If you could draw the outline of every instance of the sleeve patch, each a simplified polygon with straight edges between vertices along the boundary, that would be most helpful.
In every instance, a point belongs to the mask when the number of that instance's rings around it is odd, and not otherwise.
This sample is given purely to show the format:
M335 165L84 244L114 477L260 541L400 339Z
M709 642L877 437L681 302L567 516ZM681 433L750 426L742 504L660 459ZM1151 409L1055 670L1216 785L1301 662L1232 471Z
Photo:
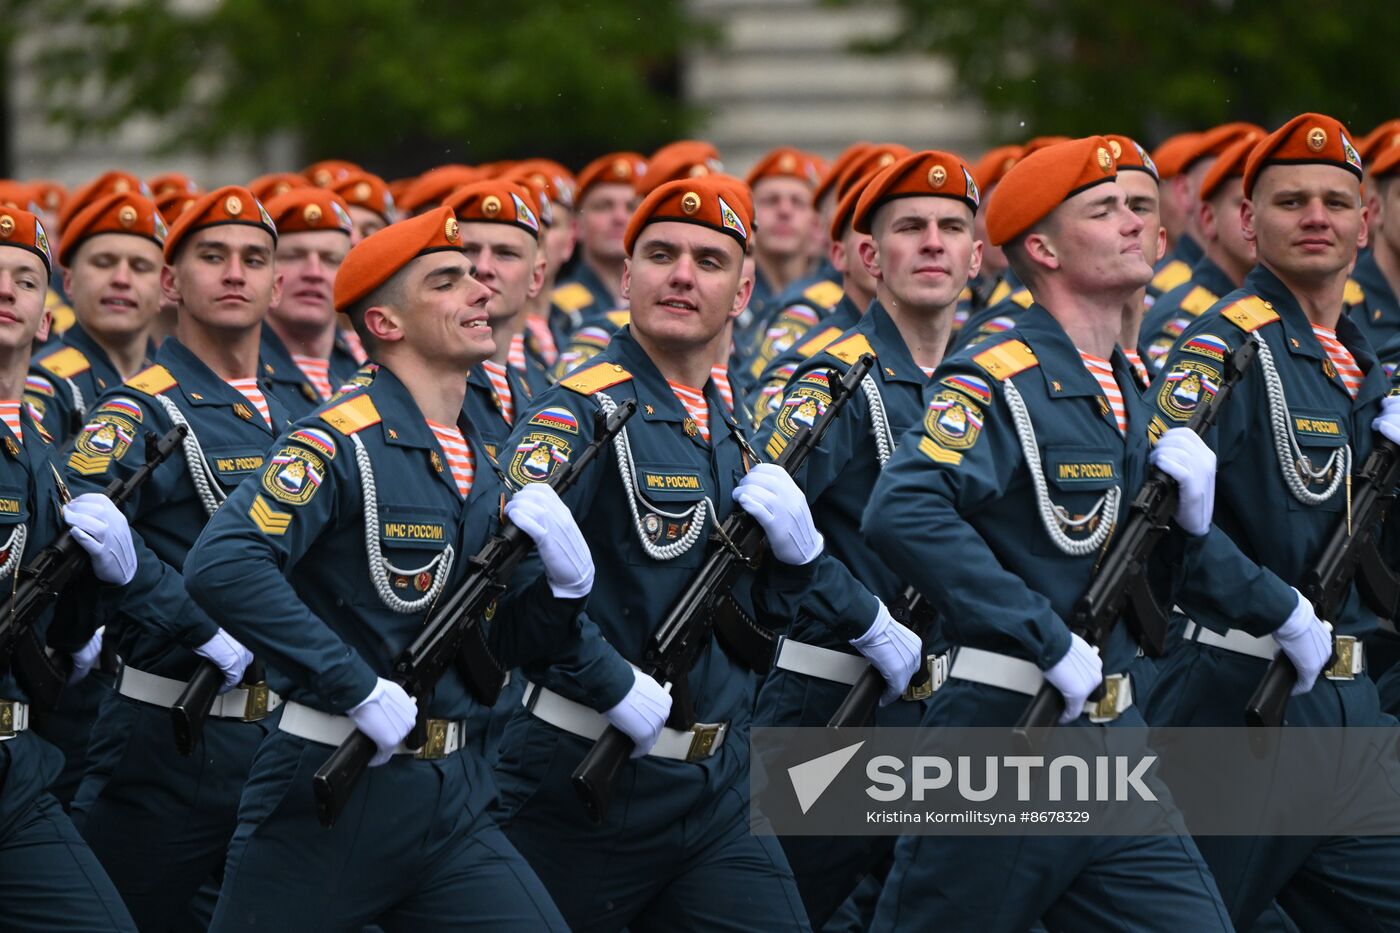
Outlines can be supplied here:
M579 429L577 417L568 408L558 407L550 407L541 410L529 419L528 424L532 426L537 426L553 431L578 435Z
M307 446L321 455L328 460L333 460L336 453L336 445L334 440L328 432L315 428L300 428L290 433L288 440Z
M27 375L25 392L48 397L55 397L55 390L53 384L47 379L43 377L35 375Z
M974 375L956 374L942 379L940 384L963 393L982 405L989 405L993 399L990 385L984 380Z
M1211 364L1181 358L1162 379L1158 394L1158 406L1167 417L1178 422L1185 422L1191 417L1202 402L1208 402L1219 390L1221 376L1218 368Z
M1182 351L1205 357L1223 363L1230 350L1228 344L1221 338L1208 334L1200 334L1182 343Z
M828 378L825 373L815 372L803 376L783 401L777 413L776 430L789 439L793 438L802 427L813 428L832 402Z
M124 455L137 435L137 428L131 420L114 412L99 411L79 433L74 442L75 452L89 458L108 458L120 460Z
M262 489L278 501L295 506L305 505L313 498L324 481L327 472L324 461L316 453L298 446L286 446L279 449L264 469L261 482Z
M265 534L273 536L280 536L286 533L294 515L274 509L259 493L254 499L249 511L249 516L257 527Z
M140 424L143 420L143 410L140 404L133 399L125 397L116 397L105 402L97 409L96 414L111 413L127 419L136 424Z
M926 436L920 439L918 446L919 451L935 462L953 466L957 466L961 463L963 455L959 452L946 449L940 446L930 438Z
M969 449L976 443L984 423L982 409L961 393L953 390L939 390L933 396L924 417L924 427L927 437L945 449L959 451Z
M519 486L549 481L558 469L568 463L572 452L572 442L558 432L544 430L540 431L527 431L515 447L507 472L510 479Z

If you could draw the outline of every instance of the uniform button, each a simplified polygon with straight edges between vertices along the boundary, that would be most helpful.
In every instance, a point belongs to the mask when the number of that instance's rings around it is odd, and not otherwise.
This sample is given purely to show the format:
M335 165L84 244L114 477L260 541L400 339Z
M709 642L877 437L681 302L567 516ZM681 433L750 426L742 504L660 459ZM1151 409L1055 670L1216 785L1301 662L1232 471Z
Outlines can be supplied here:
M623 367L619 364L614 364L612 369L616 372L623 372Z

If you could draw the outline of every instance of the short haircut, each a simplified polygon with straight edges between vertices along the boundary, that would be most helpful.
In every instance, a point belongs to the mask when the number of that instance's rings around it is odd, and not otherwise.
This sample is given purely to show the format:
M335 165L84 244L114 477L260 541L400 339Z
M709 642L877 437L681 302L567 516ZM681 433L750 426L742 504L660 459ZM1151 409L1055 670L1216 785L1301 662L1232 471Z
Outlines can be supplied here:
M391 307L402 310L406 299L406 283L408 266L406 265L364 297L347 308L345 312L368 354L373 357L379 345L378 341L368 330L366 324L366 312L372 307L380 306Z

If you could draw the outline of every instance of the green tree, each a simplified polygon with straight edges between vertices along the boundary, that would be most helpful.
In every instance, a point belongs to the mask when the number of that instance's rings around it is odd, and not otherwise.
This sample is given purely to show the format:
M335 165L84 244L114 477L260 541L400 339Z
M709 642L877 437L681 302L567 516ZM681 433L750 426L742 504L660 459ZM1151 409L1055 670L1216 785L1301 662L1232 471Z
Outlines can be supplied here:
M694 29L683 14L681 0L546 0L430 2L426 0L129 0L0 0L10 27L40 31L44 46L37 63L50 120L78 135L99 137L135 117L154 117L170 128L167 145L213 150L234 140L259 142L291 132L306 159L343 157L403 173L437 164L545 154L575 164L590 156L625 145L645 149L685 132L691 117L677 102L675 63L680 42Z
M1400 47L1400 16L1390 2L1342 3L1313 0L1132 0L1122 3L1082 0L897 0L904 26L886 46L931 51L951 60L961 85L986 105L1001 139L1020 140L1036 134L1120 132L1155 140L1178 130L1207 127L1232 119L1247 119L1272 127L1301 111L1320 111L1338 117L1359 136L1400 111L1390 54Z

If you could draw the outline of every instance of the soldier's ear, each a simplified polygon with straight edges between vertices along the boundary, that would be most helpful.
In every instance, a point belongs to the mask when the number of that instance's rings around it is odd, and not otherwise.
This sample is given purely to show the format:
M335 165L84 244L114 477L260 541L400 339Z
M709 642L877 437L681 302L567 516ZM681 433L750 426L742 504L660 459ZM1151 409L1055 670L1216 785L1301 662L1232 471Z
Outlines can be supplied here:
M741 262L740 276L729 318L736 318L749 304L754 284L754 279L752 275L745 275L743 268L743 263Z
M1255 212L1252 199L1246 197L1240 204L1240 220L1243 236L1248 242L1256 243L1255 219Z
M405 336L397 309L387 305L374 305L364 310L364 320L366 329L376 341L383 343L390 343L402 340Z
M969 279L975 278L980 272L983 260L984 245L982 241L974 239L973 246L970 256L968 276Z
M630 264L631 266L630 256L624 259L623 273L621 281L621 297L630 299Z
M1057 269L1061 266L1056 247L1044 231L1037 229L1025 235L1023 242L1024 253L1031 262L1047 269Z
M168 263L162 266L160 277L160 285L163 299L171 305L178 306L182 300L174 267Z
M534 299L540 294L544 286L547 267L547 262L542 246L537 252L530 283L527 289L527 298Z
M878 247L873 237L865 237L858 242L857 249L859 260L870 275L877 279L882 279Z

